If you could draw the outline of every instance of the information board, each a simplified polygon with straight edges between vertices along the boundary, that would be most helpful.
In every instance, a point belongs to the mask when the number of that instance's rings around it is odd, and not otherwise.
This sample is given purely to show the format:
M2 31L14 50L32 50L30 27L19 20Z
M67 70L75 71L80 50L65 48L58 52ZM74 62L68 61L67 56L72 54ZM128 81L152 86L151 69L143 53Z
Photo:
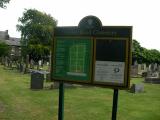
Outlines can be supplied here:
M54 31L54 38L52 54L52 59L51 76L52 80L60 82L72 83L85 84L96 86L115 88L122 89L128 89L130 84L130 77L131 55L132 33L132 26L102 26L101 22L98 18L93 16L89 16L82 19L78 26L60 27L56 27Z
M55 48L54 53L55 54L54 63L53 77L56 79L71 81L78 81L89 82L91 79L91 67L92 47L92 43L91 38L83 37L56 37L55 40L54 44Z

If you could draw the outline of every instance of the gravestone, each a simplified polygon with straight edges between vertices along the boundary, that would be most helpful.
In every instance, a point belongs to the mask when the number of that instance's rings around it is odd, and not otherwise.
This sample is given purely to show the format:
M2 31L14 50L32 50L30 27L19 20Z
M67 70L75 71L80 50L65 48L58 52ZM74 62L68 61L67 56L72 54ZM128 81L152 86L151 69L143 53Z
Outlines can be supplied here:
M143 72L142 75L142 77L147 77L147 72Z
M154 72L154 65L153 62L150 66L150 71Z
M130 87L130 92L133 93L139 93L144 92L144 85L142 84L132 84L131 89Z
M160 65L158 65L158 70L160 73Z
M19 72L20 67L19 63L15 65L17 66L16 67Z
M31 75L31 89L43 89L44 79L44 75L39 72L32 72Z
M138 65L132 65L131 68L131 77L137 77L138 73Z
M147 72L147 76L144 80L144 82L149 83L156 84L160 84L160 72L157 64L151 64L149 68L149 71Z
M23 66L24 67L21 62L19 65L19 71L22 72L23 72L23 68L24 70Z
M154 65L154 71L158 71L158 64L156 62Z
M34 65L35 63L33 59L31 59L30 62L30 68L33 69L34 69Z
M142 74L147 72L147 68L146 64L138 64L138 74L140 75L144 75Z
M160 84L160 78L151 77L149 78L145 78L145 82L147 83L156 84Z
M38 62L39 66L42 66L42 60L39 60Z
M50 73L46 73L46 82L50 82L51 80L51 75L50 77L51 74Z

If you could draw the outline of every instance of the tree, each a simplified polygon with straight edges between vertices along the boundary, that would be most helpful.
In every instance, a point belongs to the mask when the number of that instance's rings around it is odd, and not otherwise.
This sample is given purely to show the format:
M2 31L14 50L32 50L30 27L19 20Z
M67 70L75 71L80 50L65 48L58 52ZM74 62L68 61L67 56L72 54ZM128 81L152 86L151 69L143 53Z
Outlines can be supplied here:
M6 8L6 4L10 2L10 0L0 0L0 7L2 8Z
M159 51L155 49L150 49L152 50L149 50L151 57L151 61L152 63L156 63L160 64L160 52Z
M156 63L160 64L160 52L158 50L152 49L150 50L143 47L141 47L140 43L138 41L134 40L133 41L133 45L132 43L133 47L132 56L132 60L133 62L136 61L139 63L146 63L148 65L152 63Z
M18 21L20 24L17 25L17 30L21 32L21 37L22 51L22 55L25 56L28 54L30 58L31 59L32 59L36 62L38 62L41 58L42 60L45 56L49 56L50 52L51 42L53 38L53 32L54 28L57 24L57 21L50 15L39 11L35 9L25 9L25 10L22 17L19 18Z
M133 46L132 51L133 49L132 54L132 62L134 63L136 61L139 63L143 62L142 61L142 48L139 42L135 40L133 40L132 45Z
M2 42L0 42L0 57L7 56L9 53L10 48L6 43Z

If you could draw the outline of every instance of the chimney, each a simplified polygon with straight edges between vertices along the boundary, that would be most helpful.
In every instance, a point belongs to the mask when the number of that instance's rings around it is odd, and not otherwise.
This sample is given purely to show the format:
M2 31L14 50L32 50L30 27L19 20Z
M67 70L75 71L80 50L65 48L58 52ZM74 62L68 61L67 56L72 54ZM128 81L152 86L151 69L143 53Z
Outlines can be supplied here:
M8 36L8 30L7 30L5 32Z
M9 40L9 36L8 31L7 29L5 32L5 39L8 40Z

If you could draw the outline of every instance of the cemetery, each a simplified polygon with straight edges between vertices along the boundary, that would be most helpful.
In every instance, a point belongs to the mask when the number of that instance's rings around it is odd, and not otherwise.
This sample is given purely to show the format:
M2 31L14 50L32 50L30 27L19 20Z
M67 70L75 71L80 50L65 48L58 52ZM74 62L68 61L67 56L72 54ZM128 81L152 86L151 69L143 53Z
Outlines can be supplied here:
M151 64L147 67L146 68L146 64L144 64L132 65L131 73L132 77L137 77L139 76L144 77L144 82L154 84L160 84L160 64L159 66L156 62L155 64Z
M30 119L31 120L46 120L44 119L51 120L57 120L58 96L58 89L49 89L52 83L44 82L44 86L43 90L30 90L30 74L24 74L20 73L16 70L4 69L4 66L0 65L0 74L1 72L0 81L0 87L1 85L0 94L0 119L5 120L9 119L14 120L22 120L22 119L26 120ZM111 111L112 97L113 91L110 89L101 88L97 87L77 87L73 89L66 88L65 93L65 120L83 120L85 116L86 120L101 120L105 119L110 120L111 116ZM134 78L131 80L131 84L144 84L144 92L134 94L127 91L121 91L119 97L120 99L118 105L119 105L118 110L118 120L130 120L131 117L134 120L140 119L147 120L159 120L160 114L156 111L160 111L159 102L160 98L159 93L160 89L159 84L152 84L144 83L142 78Z
M27 54L25 59L19 54L18 58L15 53L6 57L2 57L0 67L0 87L1 85L0 94L0 119L22 120L23 119L37 120L42 120L59 119L58 112L59 105L58 97L60 97L58 93L60 90L62 84L58 80L53 82L51 75L52 71L50 62L52 57L47 56L48 60L42 59L38 59L38 61ZM130 86L127 85L122 87L125 90L120 91L118 104L117 119L122 120L135 120L139 119L148 120L159 120L160 114L156 111L160 111L159 102L160 98L159 94L160 88L160 66L156 63L152 63L148 64L144 63L139 64L136 60L131 67L131 77ZM113 94L114 86L118 86L121 84L113 84L113 86L108 86L112 89L100 88L101 84L97 82L95 87L91 81L91 86L88 84L84 84L76 85L72 80L73 84L67 83L64 84L65 93L64 98L64 116L65 120L83 120L84 118L88 120L101 120L105 119L109 120L113 117L112 115ZM87 52L83 52L81 59L76 58L75 59L76 53L77 47L82 50L89 51L91 50L84 48L84 44L91 46L89 42L84 41L89 39L83 39L83 42L78 42L79 46L75 45L69 49L71 54L69 58L71 59L68 68L71 72L67 72L68 77L70 75L79 75L83 78L85 75L84 64L89 65L81 61ZM74 42L75 44L74 39L70 38L70 39L67 38L70 43L65 45L71 46ZM61 54L61 57L66 54L60 52L65 48L59 49L60 53L54 53L57 54ZM65 42L63 39L58 37L58 40ZM114 74L120 70L118 69L114 70ZM64 66L59 66L60 69L56 71L64 70L60 68ZM101 79L100 74L96 79ZM113 57L115 61L116 59L112 55L111 58ZM100 71L103 72L102 66ZM63 46L57 42L59 46ZM19 59L13 59L14 57ZM56 64L59 65L58 61ZM116 64L112 66L117 66ZM73 65L77 64L77 66ZM61 74L62 76L65 74ZM86 77L87 79L90 77ZM108 39L105 40L109 41ZM124 58L120 59L123 60ZM111 66L108 67L112 68Z
M13 27L20 33L20 37L13 37L9 34L13 32L8 29L0 31L0 120L160 120L160 64L160 51L156 49L151 49L141 46L140 42L133 38L133 34L135 25L113 25L111 27L109 21L106 26L104 20L105 16L101 16L101 20L97 17L93 15L86 16L80 19L77 25L72 24L68 26L58 24L58 20L51 16L50 14L43 12L31 7L30 9L26 8L17 19L17 24ZM0 9L5 9L7 8L6 4L10 4L12 0L0 0ZM66 12L71 7L67 7ZM77 16L74 17L78 20ZM46 7L44 3L43 7Z

